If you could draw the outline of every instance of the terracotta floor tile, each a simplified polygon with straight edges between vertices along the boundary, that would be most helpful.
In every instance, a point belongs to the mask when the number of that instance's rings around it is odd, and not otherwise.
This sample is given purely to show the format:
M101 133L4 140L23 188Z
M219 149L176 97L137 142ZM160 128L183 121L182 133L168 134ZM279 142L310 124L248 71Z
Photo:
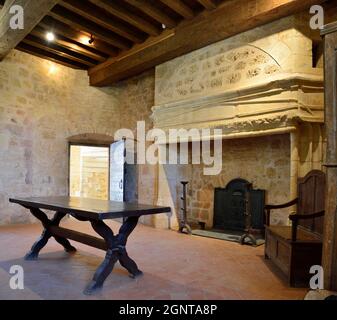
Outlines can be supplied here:
M40 225L0 227L0 238L1 248L7 248L0 251L0 299L149 299L248 299L304 299L307 289L290 289L272 268L270 262L264 259L264 247L242 246L236 243L194 236L183 235L173 231L155 229L140 225L131 236L128 243L128 252L145 274L135 280L128 277L128 272L117 263L111 275L107 279L102 290L94 296L84 296L82 291L104 257L104 252L78 243L72 243L78 250L76 254L70 255L64 252L57 242L52 239L42 251L38 261L24 261L23 257L41 233ZM9 268L15 264L21 265L25 272L25 290L13 290L9 288ZM82 232L94 234L89 224L69 219L64 225ZM108 223L117 231L120 225L116 222Z

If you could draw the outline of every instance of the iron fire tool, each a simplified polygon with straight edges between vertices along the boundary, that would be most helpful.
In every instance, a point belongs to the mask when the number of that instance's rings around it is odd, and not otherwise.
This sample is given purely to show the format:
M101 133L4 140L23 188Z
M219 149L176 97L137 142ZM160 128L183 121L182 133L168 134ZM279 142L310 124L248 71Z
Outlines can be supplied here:
M183 187L183 195L181 198L182 202L182 206L181 210L182 214L180 218L179 232L183 233L192 234L192 231L190 226L188 225L187 220L187 202L186 204L187 198L187 193L186 191L188 182L186 181L181 181L181 183Z
M252 188L252 184L248 184L247 186L247 190L245 194L245 233L241 236L240 241L241 245L245 244L245 240L246 238L250 239L253 246L257 246L257 242L255 237L252 233L251 231L252 225L252 221L251 202L251 196L250 189Z

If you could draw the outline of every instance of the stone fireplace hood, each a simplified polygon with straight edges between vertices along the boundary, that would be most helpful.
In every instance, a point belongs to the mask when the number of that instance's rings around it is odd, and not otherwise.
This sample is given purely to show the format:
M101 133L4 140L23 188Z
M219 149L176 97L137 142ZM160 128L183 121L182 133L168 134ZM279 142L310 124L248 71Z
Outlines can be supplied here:
M299 21L297 17L288 17L277 22L222 41L160 65L156 68L155 91L155 105L152 109L152 119L155 127L167 131L171 129L187 129L218 128L222 129L221 139L292 132L302 122L324 123L324 101L323 68L313 68L313 41L298 29ZM284 30L283 25L294 26ZM193 136L188 140L194 140Z
M282 133L293 131L299 122L323 122L324 113L322 95L324 91L323 82L323 76L319 74L288 73L271 77L263 82L206 96L166 103L158 106L154 106L152 118L156 127L167 131L174 128L178 129L203 128L219 128L223 131L221 138L233 138ZM194 140L192 135L189 139Z

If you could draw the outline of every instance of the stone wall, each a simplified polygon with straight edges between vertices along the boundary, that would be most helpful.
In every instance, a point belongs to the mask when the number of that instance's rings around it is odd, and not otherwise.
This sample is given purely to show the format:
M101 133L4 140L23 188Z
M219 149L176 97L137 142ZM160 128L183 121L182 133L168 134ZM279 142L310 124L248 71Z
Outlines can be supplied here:
M122 82L118 86L121 93L119 98L120 100L121 128L131 129L134 133L136 138L136 133L137 121L145 121L146 130L152 129L151 109L154 104L154 97L155 83L154 70L150 70L137 77L132 78ZM151 204L156 204L157 200L157 176L158 166L147 164L145 165L139 165L138 175L138 200L140 203ZM145 224L154 225L155 223L155 217L150 215L141 217L140 221Z
M188 196L189 217L191 222L204 221L208 227L213 227L214 188L221 187L225 187L232 179L241 178L247 180L253 184L253 189L266 189L266 203L283 203L289 201L290 169L290 135L287 134L262 137L228 140L223 140L223 165L221 173L215 176L207 176L203 175L203 165L192 165L190 171L191 175ZM272 224L287 224L287 217L290 210L284 209L282 210L276 210L272 214Z
M7 203L9 197L45 196L50 195L66 195L68 191L68 137L83 133L96 133L113 135L114 131L120 126L119 107L117 101L119 92L118 88L102 89L89 87L86 72L70 69L36 57L14 50L0 64L0 213L0 224L29 222L31 218L27 211L18 206Z

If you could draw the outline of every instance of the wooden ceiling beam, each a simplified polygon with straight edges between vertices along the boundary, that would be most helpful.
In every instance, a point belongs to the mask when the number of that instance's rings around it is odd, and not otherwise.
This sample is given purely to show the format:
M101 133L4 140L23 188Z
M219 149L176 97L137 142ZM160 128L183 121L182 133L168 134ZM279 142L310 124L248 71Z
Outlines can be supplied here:
M4 5L0 12L0 62L9 52L9 51L16 47L39 22L51 9L59 0L7 0ZM10 28L10 20L13 16L10 12L10 8L15 5L21 5L24 9L24 29L16 29L14 30Z
M208 10L212 10L216 8L217 7L216 4L212 1L214 0L197 0L202 6Z
M39 26L40 26L49 31L53 31L56 34L61 35L78 43L78 45L83 46L89 50L91 49L95 49L109 56L113 57L118 54L118 50L114 47L96 38L92 44L89 44L88 40L90 39L90 34L74 29L67 25L51 17L47 16L40 22Z
M323 3L325 0L254 0L250 1L244 0L238 0L236 1L226 1L215 10L207 11L187 23L179 24L174 30L167 30L158 37L150 38L142 44L135 46L126 53L122 53L93 68L89 69L90 83L94 86L103 86L110 85L115 82L135 75L166 61L240 33L254 28L292 14L306 10L312 5Z
M35 47L45 50L77 62L79 62L89 67L91 67L97 64L95 60L86 57L62 47L57 44L45 41L45 40L40 39L40 38L30 34L25 38L22 42Z
M132 43L118 36L113 34L107 30L97 25L89 20L83 18L79 15L75 14L70 11L59 6L56 6L50 11L48 15L59 21L60 21L76 29L87 32L99 38L109 44L123 50L131 48Z
M148 34L155 36L160 34L162 30L158 28L151 23L140 17L117 5L113 1L107 0L89 0L89 1L102 9L119 18Z
M106 12L90 3L82 0L67 0L65 1L61 1L60 4L63 7L86 18L95 23L131 41L136 43L140 43L145 40L144 36L132 30L127 26L123 24L118 21L111 18Z
M96 52L91 51L72 40L65 37L61 35L57 34L55 37L54 43L55 43L60 46L69 50L76 52L99 62L103 62L105 61L107 57L103 55ZM30 34L40 38L44 40L46 37L47 30L39 26L38 26L34 28Z
M167 6L169 7L180 15L187 19L190 19L194 17L195 15L194 11L183 2L180 0L159 0Z
M124 1L133 6L137 8L154 19L160 23L164 24L166 27L170 28L174 28L177 24L178 23L163 11L159 9L154 6L147 0L124 0Z
M17 49L24 52L34 55L38 57L52 61L74 69L87 69L87 66L83 64L79 63L58 55L30 45L22 42L15 48Z

